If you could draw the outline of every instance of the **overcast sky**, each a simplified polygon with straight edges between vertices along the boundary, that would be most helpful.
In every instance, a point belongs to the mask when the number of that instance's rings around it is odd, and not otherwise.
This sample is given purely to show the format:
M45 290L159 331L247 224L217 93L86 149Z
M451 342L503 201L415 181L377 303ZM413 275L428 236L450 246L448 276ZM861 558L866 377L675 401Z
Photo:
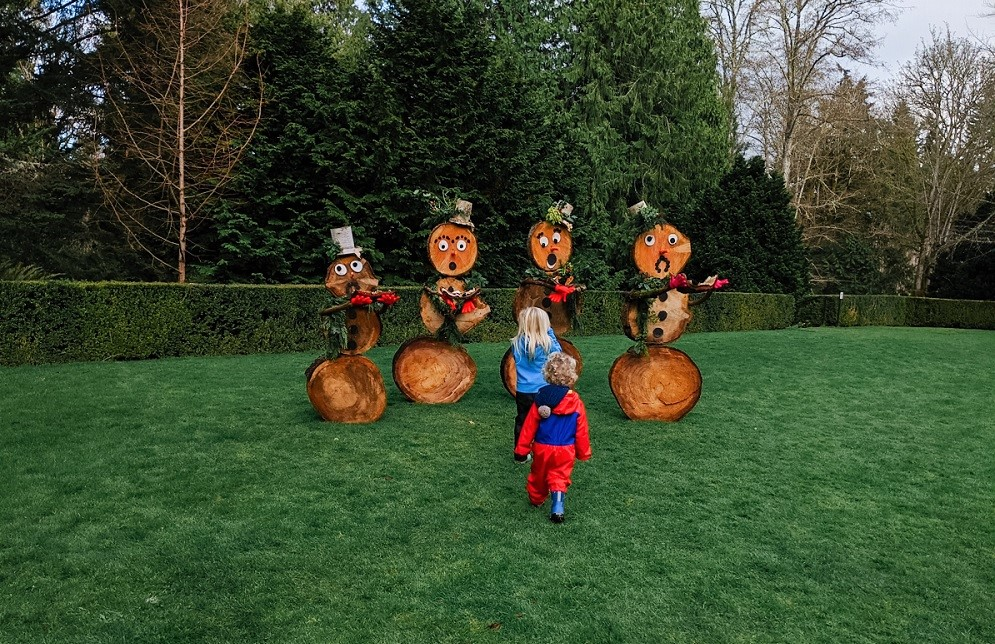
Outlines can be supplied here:
M900 12L895 22L880 25L878 29L882 40L875 52L875 57L884 66L865 72L871 77L883 81L894 77L902 65L913 58L917 46L924 40L930 39L930 27L935 26L941 29L947 24L953 34L969 37L973 35L991 38L995 35L995 18L981 16L989 11L986 0L897 0L907 8Z

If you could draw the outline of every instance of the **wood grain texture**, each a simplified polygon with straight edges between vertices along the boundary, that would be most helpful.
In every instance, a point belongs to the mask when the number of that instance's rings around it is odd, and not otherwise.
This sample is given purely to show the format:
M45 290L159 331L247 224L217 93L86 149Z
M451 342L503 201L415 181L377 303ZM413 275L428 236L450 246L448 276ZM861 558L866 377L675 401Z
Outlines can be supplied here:
M544 271L551 273L560 269L569 262L572 252L573 245L571 233L565 224L553 224L543 221L535 224L529 231L528 244L529 255L537 267Z
M367 423L376 421L383 415L387 404L385 384L383 378L375 364L366 357L358 355L343 355L333 359L320 362L310 368L307 383L307 394L315 410L327 421L346 423Z
M700 371L692 360L682 351L670 347L650 346L646 356L635 356L628 352L616 359L609 373L610 388L624 414L630 419L637 420L677 421L689 412L696 404L700 396L702 383Z
M456 315L456 325L459 332L465 334L481 323L490 313L491 309L479 295L471 299L475 307L473 311L468 313L460 313ZM435 307L427 293L422 292L419 302L419 307L421 318L427 330L431 333L437 332L444 322L443 316ZM446 277L439 279L436 283L437 288L449 288L465 292L465 282L456 278Z
M680 337L691 320L688 295L673 289L652 299L646 320L645 341L648 345L660 345L674 341ZM626 336L634 340L641 334L638 324L638 302L632 301L625 304L622 313L622 327Z
M407 399L415 402L434 404L456 402L471 388L475 381L477 370L476 364L463 347L454 345L426 336L409 339L400 346L393 359L392 374L397 387Z
M663 278L668 275L675 275L681 272L691 255L691 241L670 224L660 224L639 234L633 242L632 253L633 262L643 276L653 278Z
M378 314L367 308L351 308L345 312L347 336L346 347L340 349L340 353L344 355L356 355L361 354L375 346L382 332L382 325Z
M429 235L427 250L430 263L440 274L448 276L457 276L465 274L471 270L477 258L478 247L476 238L470 227L448 222L436 226Z

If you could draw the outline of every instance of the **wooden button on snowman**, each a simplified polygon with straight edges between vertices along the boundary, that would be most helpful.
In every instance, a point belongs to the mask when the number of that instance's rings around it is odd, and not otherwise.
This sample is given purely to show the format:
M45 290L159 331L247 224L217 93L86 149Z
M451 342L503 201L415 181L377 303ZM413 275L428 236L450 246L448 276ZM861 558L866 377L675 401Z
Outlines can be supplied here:
M382 330L380 313L399 299L392 291L378 291L379 281L368 262L361 255L362 249L354 245L351 227L332 229L332 237L340 251L327 270L325 286L335 299L335 303L321 312L324 318L329 348L326 356L315 361L307 371L307 392L312 405L325 420L349 423L371 422L380 418L386 408L386 391L383 378L375 364L361 354L376 345Z
M485 319L491 311L480 295L481 282L470 274L477 258L478 246L471 220L472 202L459 199L450 204L440 200L433 201L433 214L449 218L435 226L429 235L427 251L430 263L439 275L434 282L425 285L420 300L420 314L426 329L435 336L414 337L401 345L393 360L392 373L399 390L411 401L429 403L446 403L458 401L474 383L477 367L460 343L464 335Z
M513 314L515 321L523 308L534 307L543 309L550 316L550 323L564 352L572 356L577 362L578 376L582 369L582 359L576 347L562 336L572 330L581 311L583 286L576 284L570 260L573 248L573 205L560 201L550 206L540 221L532 225L527 238L527 252L534 265L528 269L516 292L513 304ZM510 348L502 359L501 372L503 384L510 394L514 396L516 389L516 373L513 352Z
M699 284L692 282L681 272L691 256L691 241L676 228L662 219L656 210L641 202L629 208L630 215L638 220L640 230L632 243L632 260L639 274L632 290L624 294L626 301L623 308L622 325L625 335L639 343L616 360L609 373L610 388L623 411L629 419L677 421L694 407L700 396L702 375L693 361L682 351L666 345L681 336L691 319L690 307L701 303L714 291L728 283L713 276ZM693 293L705 293L704 297L692 302L688 296Z

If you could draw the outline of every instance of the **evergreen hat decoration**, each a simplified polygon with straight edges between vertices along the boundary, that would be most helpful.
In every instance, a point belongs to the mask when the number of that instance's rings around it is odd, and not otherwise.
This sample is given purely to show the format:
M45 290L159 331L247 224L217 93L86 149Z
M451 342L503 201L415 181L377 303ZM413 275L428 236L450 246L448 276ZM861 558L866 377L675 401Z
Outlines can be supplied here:
M559 201L550 206L544 216L544 220L549 223L554 225L558 224L562 224L566 226L568 231L572 231L573 225L573 218L572 216L573 206L565 201Z
M339 247L338 256L347 255L354 255L361 257L362 248L356 247L355 248L351 226L346 226L337 228L331 229L331 235L334 242Z
M657 225L667 223L665 217L655 208L648 205L645 201L641 201L627 208L635 229L633 234L637 234L642 231L650 229Z
M455 197L450 189L443 189L441 193L437 194L424 190L413 190L410 194L425 201L430 215L423 222L423 226L432 227L444 223L450 223L468 228L473 232L474 226L470 219L473 204L469 201Z

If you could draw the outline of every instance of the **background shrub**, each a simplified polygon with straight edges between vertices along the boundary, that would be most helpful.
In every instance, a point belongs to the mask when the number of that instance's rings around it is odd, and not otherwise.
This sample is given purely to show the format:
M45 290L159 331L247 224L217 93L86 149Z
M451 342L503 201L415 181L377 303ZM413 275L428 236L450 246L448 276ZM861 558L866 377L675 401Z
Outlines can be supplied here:
M331 303L330 296L321 285L296 286L167 284L158 283L0 282L0 365L83 361L145 359L172 356L219 355L312 351L318 353L325 351L319 312ZM690 331L742 330L783 328L793 323L794 298L786 295L731 293L716 293L700 306L695 306ZM616 291L586 291L584 295L580 327L572 335L621 335L622 298ZM380 345L397 345L409 338L426 333L419 312L420 287L399 287L400 302L384 316ZM467 342L506 342L517 330L511 313L515 289L485 289L484 297L492 309L491 316L468 335Z

